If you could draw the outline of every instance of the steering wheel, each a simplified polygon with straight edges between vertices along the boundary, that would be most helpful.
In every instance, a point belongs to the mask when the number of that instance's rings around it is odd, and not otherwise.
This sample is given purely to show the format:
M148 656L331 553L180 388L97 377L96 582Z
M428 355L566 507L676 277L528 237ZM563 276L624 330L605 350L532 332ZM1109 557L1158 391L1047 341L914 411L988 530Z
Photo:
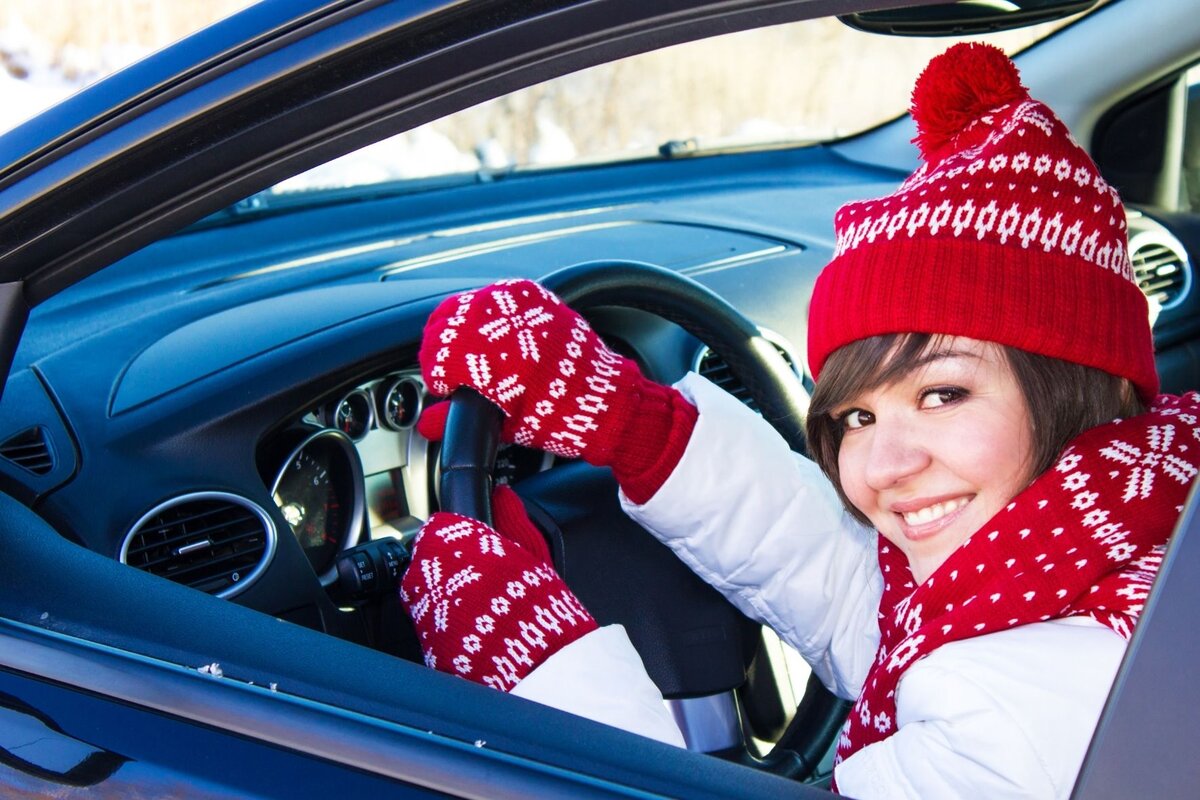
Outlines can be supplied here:
M617 621L625 626L651 677L667 697L703 696L733 689L745 681L746 669L758 645L758 627L688 569L674 554L627 517L619 507L616 484L609 471L580 462L565 464L522 481L518 488L532 517L548 534L559 573L601 625ZM758 403L763 415L796 452L805 452L803 424L809 398L801 383L777 351L744 316L714 292L676 272L638 261L599 261L575 265L550 274L540 282L579 312L606 305L649 311L684 328L720 355ZM501 410L470 389L458 389L451 398L442 450L441 507L491 524L492 470L500 440ZM847 706L812 680L805 697L775 750L788 752L793 772L813 769L836 736Z

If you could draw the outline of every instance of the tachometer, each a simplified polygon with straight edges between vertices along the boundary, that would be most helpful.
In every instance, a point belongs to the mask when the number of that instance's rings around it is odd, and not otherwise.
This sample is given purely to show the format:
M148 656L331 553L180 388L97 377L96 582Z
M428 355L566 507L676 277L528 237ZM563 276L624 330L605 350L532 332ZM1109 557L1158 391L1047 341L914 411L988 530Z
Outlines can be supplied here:
M356 450L347 435L338 430L323 429L307 437L289 455L278 471L271 490L273 498L314 568L323 578L332 577L334 559L339 550L354 543L361 528L364 508L362 467Z

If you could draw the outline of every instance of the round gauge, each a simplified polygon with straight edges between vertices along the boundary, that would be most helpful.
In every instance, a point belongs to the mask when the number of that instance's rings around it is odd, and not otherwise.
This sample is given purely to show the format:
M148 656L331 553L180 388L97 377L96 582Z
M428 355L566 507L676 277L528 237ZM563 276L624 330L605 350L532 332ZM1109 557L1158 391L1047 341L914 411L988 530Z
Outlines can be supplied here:
M385 426L396 431L408 429L415 423L421 411L422 403L422 386L414 377L403 377L387 384L382 401L381 419Z
M361 526L364 505L362 497L362 468L353 444L346 435L331 429L324 429L309 436L292 452L280 468L272 486L272 497L318 574L331 571L336 553L350 542Z
M354 441L359 441L366 435L373 420L370 398L364 391L359 390L345 396L333 406L331 417L329 421L330 425L348 436Z

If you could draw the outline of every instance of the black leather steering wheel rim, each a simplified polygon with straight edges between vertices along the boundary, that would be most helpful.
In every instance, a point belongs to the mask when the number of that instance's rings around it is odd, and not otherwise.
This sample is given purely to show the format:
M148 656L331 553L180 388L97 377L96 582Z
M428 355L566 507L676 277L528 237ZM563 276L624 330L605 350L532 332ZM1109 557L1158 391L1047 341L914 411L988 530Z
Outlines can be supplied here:
M456 390L451 396L440 457L441 464L439 494L441 508L479 520L489 525L493 524L491 501L493 482L492 474L499 446L503 413L496 405L472 389L463 387Z
M655 265L630 261L596 261L573 265L545 276L540 282L579 312L606 305L633 308L653 313L679 325L707 345L726 361L735 377L749 390L765 417L796 452L806 452L803 422L809 400L804 387L776 349L751 322L720 296L686 276ZM499 444L502 412L473 390L459 389L452 395L442 452L441 507L491 523L492 468ZM828 709L842 703L819 686L809 691L786 735L793 740L779 745L797 753L802 763L812 769L827 749L840 726L830 723L837 712ZM800 718L811 708L811 721Z

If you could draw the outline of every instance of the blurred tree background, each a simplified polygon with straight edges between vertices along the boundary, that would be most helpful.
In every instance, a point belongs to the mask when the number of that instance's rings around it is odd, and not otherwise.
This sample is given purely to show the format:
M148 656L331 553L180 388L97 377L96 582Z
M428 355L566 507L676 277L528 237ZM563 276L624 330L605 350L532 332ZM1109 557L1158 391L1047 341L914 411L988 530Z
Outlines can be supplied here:
M523 164L555 164L638 152L649 153L666 141L697 139L701 147L746 143L818 140L851 134L904 112L914 79L928 59L950 44L945 39L902 39L857 33L830 19L722 36L629 58L519 91L366 149L354 165L343 159L314 172L291 188L304 188ZM253 0L0 0L0 87L0 106L6 102L5 93L30 92L39 86L59 88L29 101L43 106L214 21L249 6ZM1045 31L1037 28L987 38L1011 51Z
M4 32L3 65L12 77L23 78L34 65L21 56L36 57L36 63L57 69L65 78L87 80L99 77L251 4L254 0L0 0L0 31Z

